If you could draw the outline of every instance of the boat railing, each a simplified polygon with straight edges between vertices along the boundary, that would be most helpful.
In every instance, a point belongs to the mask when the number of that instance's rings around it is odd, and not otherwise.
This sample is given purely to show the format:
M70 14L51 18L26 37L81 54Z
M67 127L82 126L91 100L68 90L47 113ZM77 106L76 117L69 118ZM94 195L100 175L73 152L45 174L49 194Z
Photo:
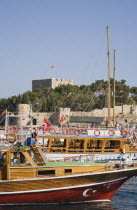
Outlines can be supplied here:
M106 165L106 170L118 170L122 169L133 168L137 167L137 159L136 161L130 160L126 161L128 160L126 158L123 162L122 160L116 161L111 161L113 162L109 161Z
M131 161L127 163L125 162L127 161L116 160L118 161L107 161L103 160L97 161L79 161L78 159L76 160L71 161L69 160L63 160L65 161L57 160L56 161L50 160L46 161L48 162L38 162L36 161L37 164L36 167L53 167L70 166L94 166L105 165L107 169L108 168L115 168L120 166L120 168L123 168L123 166L132 167L137 167L137 161ZM28 163L21 163L15 162L10 164L10 167L15 166L13 167L19 166L23 167L24 166L28 167L32 165L30 163L26 164ZM42 163L42 165L40 164Z
M108 171L113 171L127 169L131 169L135 167L137 168L137 162L123 163L125 162L120 161L114 162L116 161L111 162L103 161L82 161L82 162L74 160L72 161L68 160L64 160L64 161L59 160L57 161L49 161L45 163L46 162L39 162L38 161L36 165L26 164L21 164L17 163L9 166L8 174L9 178L10 179L14 179L16 176L16 179L23 179L35 177L36 178L51 177L71 175L82 173L86 174L93 173L98 173Z

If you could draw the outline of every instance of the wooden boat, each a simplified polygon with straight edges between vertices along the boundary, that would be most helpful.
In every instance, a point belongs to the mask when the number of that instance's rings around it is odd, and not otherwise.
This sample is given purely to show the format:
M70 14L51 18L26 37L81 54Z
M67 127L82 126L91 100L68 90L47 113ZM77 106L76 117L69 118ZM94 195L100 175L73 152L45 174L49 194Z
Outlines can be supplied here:
M41 147L34 145L24 148L20 144L15 147L17 148L8 149L4 149L0 150L1 157L0 162L0 204L39 204L37 203L56 204L86 202L110 201L112 197L122 184L129 179L137 175L137 164L133 162L130 166L126 165L120 164L111 165L110 163L106 164L78 165L67 165L57 166L59 165L53 166L46 164L46 159L42 151Z
M90 155L94 156L94 160L120 160L121 158L120 156L125 159L130 156L131 160L133 159L137 159L137 141L136 134L130 131L125 130L103 129L92 129L70 128L58 128L51 127L47 131L43 133L39 133L37 138L36 143L39 144L45 148L48 157L54 159L58 157L63 158L71 156L72 157L83 155L83 156ZM19 141L23 144L29 145L35 143L30 137L31 133L28 134L24 133L22 134L18 132L16 133L11 133L6 136L7 139L13 147L13 143Z
M105 130L97 129L99 130L94 129L88 130L74 129L70 128L70 132L68 134L68 128L60 129L58 128L44 134L39 134L39 143L44 146L46 150L47 156L56 158L54 157L58 154L63 157L71 156L72 157L80 155L94 155L94 158L99 160L103 159L105 160L120 159L120 155L122 154L122 157L125 158L129 156L133 159L137 159L137 141L136 136L134 136L130 134L125 130L122 131L118 130Z

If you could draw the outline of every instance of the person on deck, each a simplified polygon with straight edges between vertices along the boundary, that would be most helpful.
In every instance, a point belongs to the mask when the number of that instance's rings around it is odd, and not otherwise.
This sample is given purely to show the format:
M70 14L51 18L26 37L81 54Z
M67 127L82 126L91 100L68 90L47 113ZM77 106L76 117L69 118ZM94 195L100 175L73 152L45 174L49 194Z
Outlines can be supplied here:
M31 132L31 137L27 137L25 141L25 145L28 146L35 144L38 142L38 130L37 132L36 128L34 128L32 134Z
M31 137L36 143L38 140L38 130L35 128L34 128L32 134L31 132Z

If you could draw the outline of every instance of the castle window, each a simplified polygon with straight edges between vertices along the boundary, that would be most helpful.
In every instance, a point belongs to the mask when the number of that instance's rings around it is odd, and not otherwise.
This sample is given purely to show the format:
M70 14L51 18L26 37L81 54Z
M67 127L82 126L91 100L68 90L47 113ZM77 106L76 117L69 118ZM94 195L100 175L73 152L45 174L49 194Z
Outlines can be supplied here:
M33 121L33 125L37 125L37 119L34 118Z

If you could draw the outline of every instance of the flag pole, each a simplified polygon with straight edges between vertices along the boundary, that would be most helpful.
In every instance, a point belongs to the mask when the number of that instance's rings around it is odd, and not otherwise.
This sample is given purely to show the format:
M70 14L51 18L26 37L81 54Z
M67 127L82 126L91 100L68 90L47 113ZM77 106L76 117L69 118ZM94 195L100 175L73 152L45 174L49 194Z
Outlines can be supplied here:
M7 132L7 109L6 109L5 122L5 135Z

